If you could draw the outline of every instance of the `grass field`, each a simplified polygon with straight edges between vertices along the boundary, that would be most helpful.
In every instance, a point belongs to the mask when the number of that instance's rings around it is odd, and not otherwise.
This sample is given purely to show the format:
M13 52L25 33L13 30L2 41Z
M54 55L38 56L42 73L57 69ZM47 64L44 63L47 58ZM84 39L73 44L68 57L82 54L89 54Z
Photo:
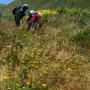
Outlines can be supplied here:
M42 22L42 26L38 31L34 32L31 31L27 32L24 31L25 22L26 18L25 18L23 23L20 28L16 28L13 21L12 20L13 18L8 17L4 18L4 17L1 18L0 27L0 90L89 90L90 88L90 18L89 5L88 7L87 5L89 1L89 0L84 1L78 0L80 1L75 0L74 2L80 3L82 4L81 8L78 8L68 5L71 4L66 0L67 6L70 6L70 7L59 7L52 10L50 9L44 9L46 10L41 9L39 10L43 13ZM63 3L65 3L65 0L59 0ZM82 8L85 7L86 6L87 6L87 10ZM46 2L42 1L41 5ZM57 0L53 2L53 3L57 3ZM84 7L83 4L82 3L86 3ZM23 0L19 3L19 4L23 2ZM36 3L32 0L32 3ZM50 0L51 3L52 0ZM72 2L72 0L69 1Z

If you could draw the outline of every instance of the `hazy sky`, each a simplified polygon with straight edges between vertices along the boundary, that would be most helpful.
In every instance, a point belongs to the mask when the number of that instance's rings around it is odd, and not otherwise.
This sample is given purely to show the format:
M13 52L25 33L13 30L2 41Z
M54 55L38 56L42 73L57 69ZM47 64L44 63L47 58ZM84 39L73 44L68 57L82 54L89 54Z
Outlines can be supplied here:
M14 0L0 0L0 4L8 4L12 2Z

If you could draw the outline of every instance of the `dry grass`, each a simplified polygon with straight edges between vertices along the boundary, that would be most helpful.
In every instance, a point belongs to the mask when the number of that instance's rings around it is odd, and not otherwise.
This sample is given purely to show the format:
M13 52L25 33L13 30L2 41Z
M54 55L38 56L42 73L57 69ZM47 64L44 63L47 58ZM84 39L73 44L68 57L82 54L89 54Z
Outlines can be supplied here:
M78 44L71 39L76 36L77 36L78 33L85 30L85 29L81 28L71 21L70 22L70 17L66 19L66 16L63 16L60 20L61 25L58 27L53 26L45 24L43 26L39 31L33 32L32 31L26 32L23 31L22 28L20 29L13 28L13 24L5 22L4 21L5 25L2 23L3 32L1 29L0 33L1 31L5 37L1 38L0 51L0 66L1 64L0 74L1 90L8 90L6 89L13 90L28 90L34 90L32 89L30 89L30 84L31 85L33 85L31 87L37 87L35 88L33 89L35 90L89 90L90 82L90 72L89 67L90 69L90 64L89 60L90 58L90 54L89 56L90 50L89 51L88 47L81 47L81 44ZM40 88L38 89L37 85L38 84ZM88 28L86 25L86 30ZM48 85L48 89L46 88ZM43 89L42 87L43 85Z

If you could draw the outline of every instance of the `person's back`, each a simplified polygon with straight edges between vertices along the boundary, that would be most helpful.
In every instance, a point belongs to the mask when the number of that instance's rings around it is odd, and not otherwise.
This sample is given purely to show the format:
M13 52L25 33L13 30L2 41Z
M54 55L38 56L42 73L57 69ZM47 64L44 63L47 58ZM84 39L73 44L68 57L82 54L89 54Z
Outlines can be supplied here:
M28 9L28 5L26 4L22 5L24 6L14 8L12 11L13 15L14 15L15 19L16 26L20 26L20 22L21 20L25 15L26 10Z
M37 11L34 16L32 18L34 22L39 21L39 20L41 16Z
M36 22L38 19L38 14L36 13L32 16L31 20L34 22Z
M40 12L37 12L33 10L31 10L29 14L28 23L28 27L32 27L31 28L35 26L37 22L37 24L40 22L38 22L41 16L42 16Z
M39 21L39 20L41 17L42 16L40 12L36 12L32 17L31 20L32 22L36 22Z

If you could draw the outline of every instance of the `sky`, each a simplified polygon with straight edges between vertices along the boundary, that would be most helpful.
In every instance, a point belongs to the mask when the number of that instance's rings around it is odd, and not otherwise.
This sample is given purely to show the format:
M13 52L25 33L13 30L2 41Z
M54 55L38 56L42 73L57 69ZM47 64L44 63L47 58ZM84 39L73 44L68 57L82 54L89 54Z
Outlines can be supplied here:
M14 0L0 0L0 4L8 4L12 2Z

